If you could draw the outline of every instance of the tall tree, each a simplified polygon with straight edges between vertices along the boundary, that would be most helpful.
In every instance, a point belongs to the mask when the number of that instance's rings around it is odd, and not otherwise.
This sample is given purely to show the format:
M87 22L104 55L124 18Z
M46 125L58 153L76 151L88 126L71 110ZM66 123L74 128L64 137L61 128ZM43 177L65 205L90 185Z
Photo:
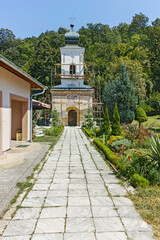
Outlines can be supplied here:
M120 78L116 79L111 82L107 83L104 89L103 96L103 100L106 107L106 105L108 106L110 118L113 116L114 103L115 105L116 101L118 106L121 122L132 122L135 116L134 112L136 108L138 100L137 96L135 94L135 90L129 78L127 68L126 70L126 65L123 63L121 67L120 74Z
M121 134L120 123L120 116L118 112L117 102L116 104L115 102L114 114L113 114L112 129L112 133L110 134L117 136L119 136Z
M103 120L103 129L105 134L107 135L109 132L110 126L110 122L108 110L108 107L106 106Z
M149 20L150 19L143 14L141 13L139 14L135 14L135 15L132 20L131 24L129 28L129 32L133 35L137 33L139 34L140 33L144 33L144 31L147 26Z

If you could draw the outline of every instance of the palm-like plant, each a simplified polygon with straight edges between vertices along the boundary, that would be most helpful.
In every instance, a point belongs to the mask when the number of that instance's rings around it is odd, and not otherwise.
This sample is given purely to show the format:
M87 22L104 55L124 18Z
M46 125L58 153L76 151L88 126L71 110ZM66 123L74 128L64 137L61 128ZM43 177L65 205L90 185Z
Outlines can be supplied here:
M150 149L148 149L148 153L149 152L147 155L151 158L155 165L158 165L158 168L160 168L160 139L157 137L152 137L150 140Z

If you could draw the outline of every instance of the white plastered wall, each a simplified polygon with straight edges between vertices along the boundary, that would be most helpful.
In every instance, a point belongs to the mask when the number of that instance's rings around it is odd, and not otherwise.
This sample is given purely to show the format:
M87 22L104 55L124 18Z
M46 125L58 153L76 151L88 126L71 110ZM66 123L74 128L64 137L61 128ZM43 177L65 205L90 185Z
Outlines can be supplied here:
M28 99L28 133L27 140L30 140L30 91L30 84L14 74L6 70L2 67L0 67L0 91L2 91L2 151L7 151L5 150L10 149L11 139L11 105L10 94L13 94Z

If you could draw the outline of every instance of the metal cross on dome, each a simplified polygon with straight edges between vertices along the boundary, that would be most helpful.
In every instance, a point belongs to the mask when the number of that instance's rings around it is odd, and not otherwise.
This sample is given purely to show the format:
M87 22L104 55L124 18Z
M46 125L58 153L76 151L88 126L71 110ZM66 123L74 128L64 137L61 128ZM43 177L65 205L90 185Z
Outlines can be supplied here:
M76 18L73 14L69 17L69 19L72 25L74 25L74 20L75 22Z

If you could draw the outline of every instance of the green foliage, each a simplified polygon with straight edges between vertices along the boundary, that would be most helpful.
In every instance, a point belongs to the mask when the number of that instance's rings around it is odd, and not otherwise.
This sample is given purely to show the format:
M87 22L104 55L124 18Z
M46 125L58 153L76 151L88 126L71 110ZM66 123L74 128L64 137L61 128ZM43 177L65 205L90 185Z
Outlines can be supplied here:
M135 14L135 16L134 16L129 28L129 32L132 34L139 33L143 33L145 28L146 28L149 20L150 19L143 14L141 13L139 14Z
M140 128L136 125L135 125L126 124L122 125L122 128L125 133L125 137L132 142L132 147L143 147L144 143L145 142L147 138L150 134L147 130L142 127Z
M59 113L56 109L52 111L51 114L52 122L52 126L55 127L59 126L60 123L59 118Z
M96 24L89 23L86 27L82 26L79 30L80 38L80 46L85 47L85 62L88 68L89 73L95 75L95 84L96 86L100 85L102 90L107 82L111 82L118 76L122 62L125 63L129 72L129 77L134 86L136 95L137 95L139 100L145 100L152 92L152 90L160 91L160 57L159 53L160 45L160 22L159 17L148 26L148 17L141 13L135 15L130 23L121 23L117 26L111 28L107 25L101 24L100 23ZM60 63L60 52L59 48L65 45L64 34L69 30L61 27L56 31L47 31L41 34L37 37L32 37L23 39L17 38L11 30L2 28L0 30L0 53L6 57L42 83L50 88L51 84L51 72L55 71L54 63ZM119 106L118 107L122 122L123 120ZM102 81L97 80L97 76L101 77ZM94 70L93 72L90 66L94 65ZM55 84L59 84L57 80L55 80ZM90 81L93 84L91 76ZM113 115L113 109L112 111L111 118ZM128 114L128 116L132 116L132 114ZM152 108L157 109L155 108L149 104Z
M44 134L48 136L59 136L62 131L64 127L62 126L55 126L49 129L44 130Z
M131 175L130 182L133 187L140 187L145 188L149 185L149 181L141 176L137 174L134 174L132 177Z
M151 106L144 102L142 102L141 101L140 106L146 113L146 114L151 112L154 111L155 111L155 109L151 107Z
M111 135L109 138L110 141L115 141L123 139L123 137L121 136L117 136Z
M92 138L96 136L96 133L90 129L87 128L83 126L82 128L85 133L86 133L88 137Z
M133 85L130 80L126 69L126 65L123 63L121 67L120 74L120 78L118 79L113 80L113 81L106 84L104 90L103 94L103 98L104 104L108 106L109 113L110 117L113 116L113 111L114 105L117 101L121 122L132 122L135 116L134 112L136 108L137 104L137 98L135 95L135 91Z
M131 147L131 142L127 139L126 139L122 138L124 139L113 141L115 140L109 140L109 143L108 144L111 150L118 153L123 153L121 154L125 153L125 151Z
M107 160L111 161L117 169L121 169L122 166L121 165L119 162L118 157L114 154L113 153L110 149L99 140L98 139L94 139L94 141L93 141L98 148L103 152Z
M143 152L139 152L135 150L133 150L128 153L128 154L121 157L120 161L123 166L122 173L125 177L130 178L130 176L135 175L133 174L138 174L142 176L146 176L148 172L147 169L147 165L148 167L149 162L146 157L146 156L141 153Z
M91 129L93 126L93 119L92 110L91 109L87 109L87 113L85 115L85 123L84 124L86 128Z
M135 121L136 119L139 123L139 127L141 127L141 123L147 121L148 119L146 114L144 110L142 109L144 108L138 107L137 106L135 117Z
M157 165L160 170L160 139L157 137L151 137L150 140L150 148L147 150L149 151L148 155L151 159L153 161L154 165Z
M108 107L106 106L103 120L103 129L105 134L108 134L110 129L110 122L108 110Z
M120 117L118 111L117 102L115 105L113 117L112 126L112 134L111 132L112 135L119 136L121 134L120 123Z
M151 94L150 94L148 99L147 102L148 105L152 107L151 108L155 109L154 110L154 114L159 114L160 112L160 93L156 91L155 91Z

